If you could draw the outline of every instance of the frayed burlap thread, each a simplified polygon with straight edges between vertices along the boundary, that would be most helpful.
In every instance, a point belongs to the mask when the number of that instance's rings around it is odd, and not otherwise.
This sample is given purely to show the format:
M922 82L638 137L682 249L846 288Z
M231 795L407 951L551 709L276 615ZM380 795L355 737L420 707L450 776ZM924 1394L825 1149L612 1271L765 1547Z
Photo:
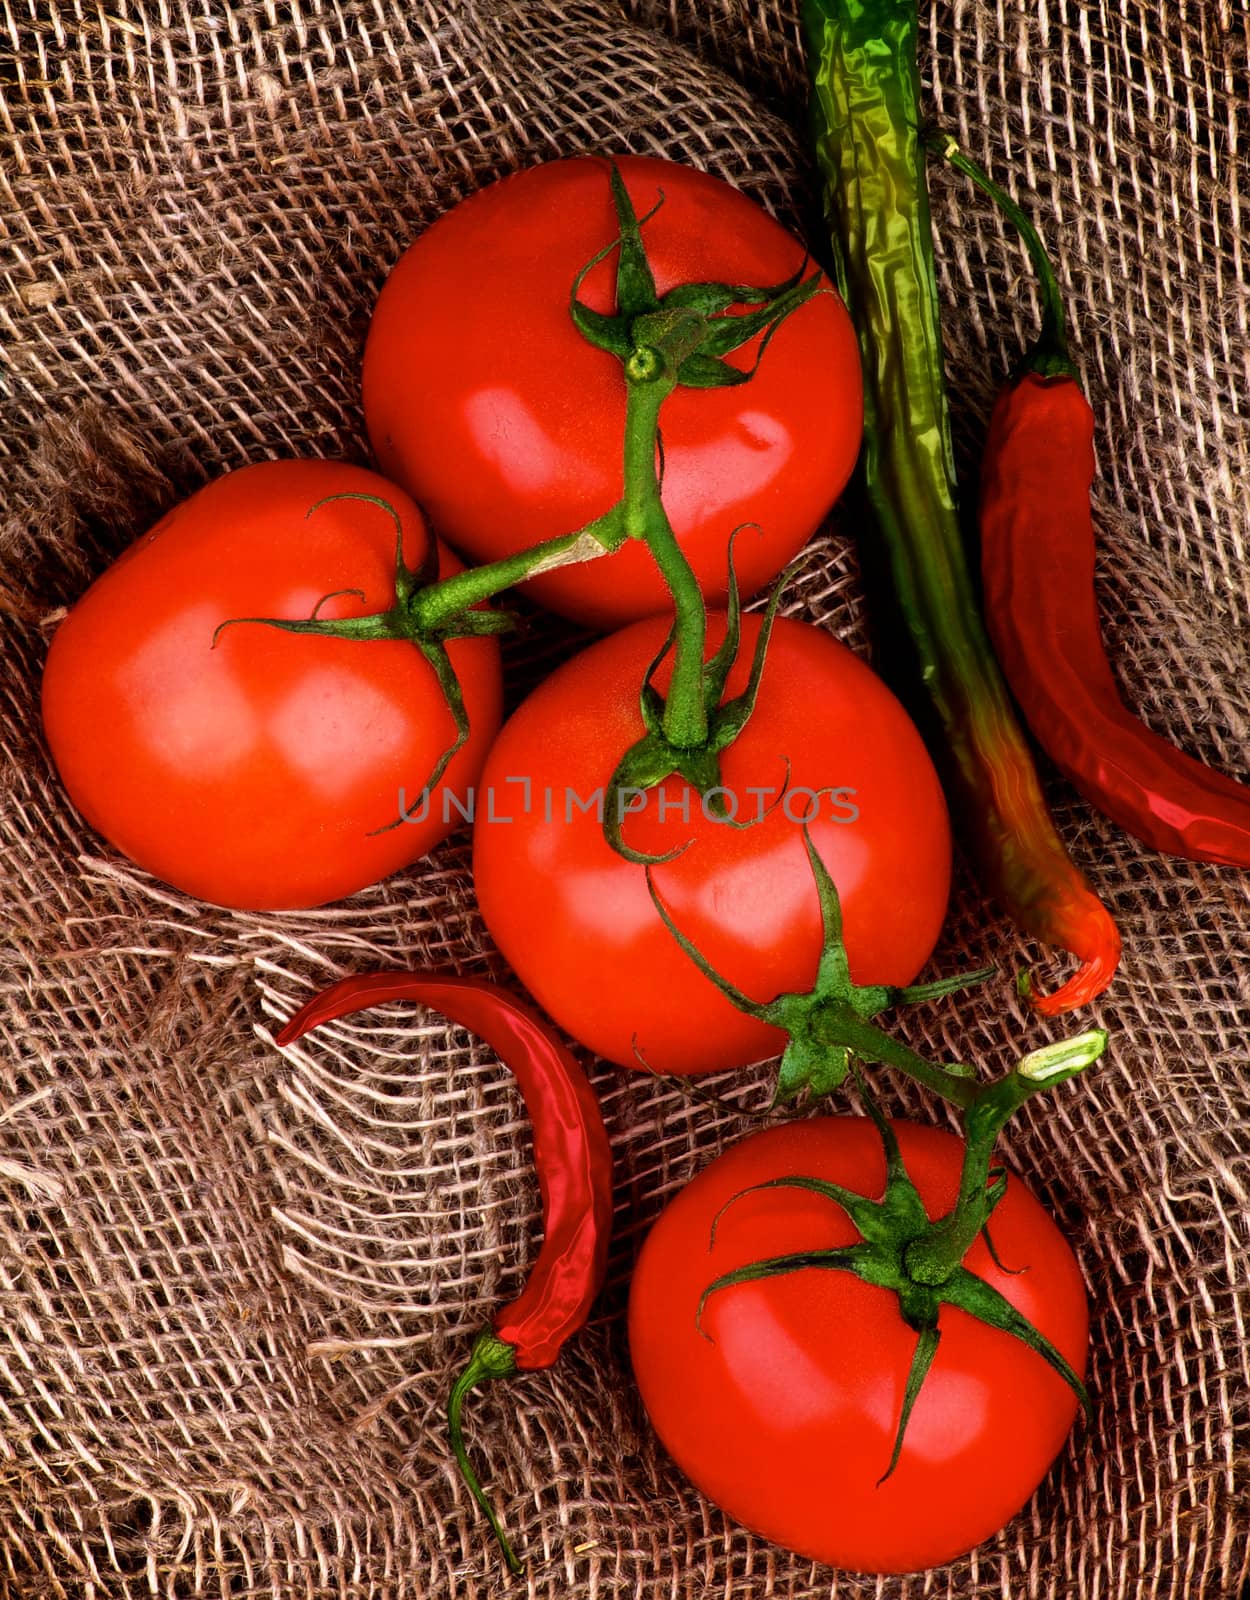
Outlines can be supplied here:
M506 1596L717 1600L1173 1600L1242 1596L1250 1574L1248 877L1160 858L1138 847L1051 778L1059 825L1124 927L1125 973L1100 1012L1114 1043L1093 1076L1019 1118L1006 1150L1076 1243L1091 1291L1095 1412L1022 1516L972 1556L924 1577L869 1581L797 1560L736 1528L683 1481L650 1433L630 1381L623 1322L630 1263L665 1198L751 1121L766 1073L711 1078L719 1103L589 1061L616 1150L618 1223L607 1292L556 1369L474 1398L472 1425L490 1489L529 1565L510 1582L448 1458L441 1413L449 1376L492 1306L516 1293L537 1251L539 1212L526 1120L509 1074L466 1034L403 1006L347 1020L279 1054L272 1035L313 986L376 965L435 964L505 977L477 914L463 837L391 881L317 913L257 916L208 908L143 877L84 829L58 789L38 732L38 673L59 609L172 502L222 470L277 454L366 457L356 372L371 305L388 268L422 227L482 181L556 155L623 148L694 162L740 185L792 222L813 215L793 0L416 0L26 2L0 22L0 795L0 1593L16 1600L451 1600ZM1157 729L1248 779L1249 319L1244 233L1250 16L1241 0L1006 0L926 5L924 72L934 112L1040 212L1072 305L1074 337L1099 422L1099 593L1124 691ZM939 172L933 180L957 451L969 487L992 393L1035 325L1036 307L1020 253L978 196ZM917 1045L995 1069L1054 1032L1024 1015L1004 980L963 1006L911 1012L901 1026ZM870 648L853 541L836 522L819 536L787 608ZM935 967L1038 960L962 874ZM577 639L538 619L508 653L513 696ZM890 1085L891 1107L936 1118L921 1094Z

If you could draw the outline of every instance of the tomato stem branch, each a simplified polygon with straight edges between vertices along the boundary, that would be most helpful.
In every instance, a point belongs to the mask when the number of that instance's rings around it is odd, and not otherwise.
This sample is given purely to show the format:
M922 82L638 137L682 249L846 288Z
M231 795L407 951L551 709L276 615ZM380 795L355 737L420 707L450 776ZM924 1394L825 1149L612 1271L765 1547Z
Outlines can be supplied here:
M1004 1126L1028 1098L1081 1072L1099 1058L1107 1045L1107 1032L1098 1029L1043 1047L1024 1057L1012 1072L981 1088L963 1114L965 1146L958 1197L950 1212L908 1246L904 1260L912 1280L934 1286L948 1281L987 1222L994 1204L990 1167L995 1143Z
M852 980L843 938L841 911L836 885L814 845L807 823L802 832L822 909L822 952L813 986L805 991L785 992L766 1002L753 1000L716 970L692 940L677 926L648 869L646 880L651 899L666 928L702 974L741 1012L775 1027L788 1035L777 1078L773 1103L785 1103L805 1089L818 1096L840 1088L855 1061L890 1065L966 1111L978 1101L978 1089L964 1063L931 1064L872 1020L904 998L906 992L881 985L861 985ZM957 985L981 981L989 974L984 970L920 989L921 995L949 993Z
M866 1063L889 1066L922 1085L949 1103L965 1111L974 1102L978 1090L961 1063L939 1064L932 1063L873 1023L851 999L825 998L810 1008L807 1033L812 1046L821 1053L841 1052ZM777 1007L779 1019L786 1014L782 997L783 1004Z
M645 542L673 599L675 616L673 672L665 700L662 723L665 739L676 748L692 748L706 742L709 720L702 687L707 623L705 602L697 578L676 537L663 505L658 463L659 415L661 407L678 382L667 352L642 345L626 363L627 397L624 449L623 515L626 535Z
M434 632L455 622L464 612L540 574L564 566L596 559L619 548L625 539L623 504L619 504L576 531L542 541L486 565L470 568L417 590L408 601L408 612L422 632Z

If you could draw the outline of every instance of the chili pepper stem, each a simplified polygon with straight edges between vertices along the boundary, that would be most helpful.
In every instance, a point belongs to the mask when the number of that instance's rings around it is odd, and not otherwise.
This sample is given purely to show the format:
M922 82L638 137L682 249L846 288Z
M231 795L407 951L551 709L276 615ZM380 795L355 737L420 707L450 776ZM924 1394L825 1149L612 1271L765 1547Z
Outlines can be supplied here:
M1043 312L1041 334L1023 361L1022 370L1038 372L1043 377L1068 377L1078 381L1078 370L1069 353L1064 304L1047 251L1031 219L1003 188L963 151L953 136L938 129L926 131L925 140L929 146L991 198L1017 230L1038 276L1038 286Z
M522 1566L511 1545L496 1513L485 1494L469 1459L463 1436L462 1413L464 1398L475 1388L486 1382L509 1375L516 1370L515 1353L512 1346L499 1339L488 1326L477 1336L468 1362L453 1386L448 1399L447 1418L451 1446L464 1482L488 1521L512 1572L519 1575Z

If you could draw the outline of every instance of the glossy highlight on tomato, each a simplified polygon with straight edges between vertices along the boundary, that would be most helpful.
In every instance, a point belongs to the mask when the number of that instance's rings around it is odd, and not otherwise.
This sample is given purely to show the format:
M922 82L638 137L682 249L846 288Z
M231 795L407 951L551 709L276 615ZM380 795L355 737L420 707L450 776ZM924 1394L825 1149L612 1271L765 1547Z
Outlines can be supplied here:
M759 1131L727 1149L676 1196L650 1231L632 1278L629 1313L630 1354L645 1407L662 1442L688 1479L730 1516L779 1545L838 1568L865 1573L910 1573L950 1561L995 1534L1025 1505L1062 1448L1078 1408L1072 1389L1040 1356L1019 1340L952 1307L941 1308L939 1348L909 1420L898 1465L886 1478L916 1336L902 1320L897 1297L844 1271L812 1268L726 1288L709 1297L698 1327L699 1298L718 1275L766 1257L852 1245L860 1237L844 1211L821 1195L788 1187L734 1197L754 1185L796 1173L816 1177L876 1198L885 1186L885 1160L880 1136L868 1118L820 1117ZM1083 1373L1088 1343L1088 1311L1079 1266L1059 1229L1020 1180L1011 1175L989 1227L1001 1269L980 1236L963 1264L1002 1293ZM894 1121L903 1160L931 1219L947 1211L956 1198L963 1144L943 1130Z
M653 869L654 884L677 923L718 971L758 1001L811 986L823 941L817 894L800 827L815 790L848 789L840 809L826 795L810 831L839 889L851 975L859 983L907 984L925 964L940 931L950 886L950 834L943 794L921 738L896 699L865 663L821 628L782 618L776 623L754 713L721 759L723 780L740 820L766 815L746 828L708 819L700 796L676 776L635 802L622 830L627 844L654 854L688 844L679 857ZM491 934L527 989L564 1029L597 1054L627 1067L696 1074L765 1059L785 1043L780 1031L735 1009L679 947L651 901L643 868L611 850L594 806L622 754L643 732L637 689L666 635L665 618L641 621L591 646L542 682L505 725L484 767L474 832L474 871L479 904ZM742 692L760 625L759 614L748 614L727 695ZM723 613L709 617L708 652L723 638Z
M229 473L181 503L107 569L73 608L53 638L43 681L43 718L49 748L65 788L83 817L131 860L181 890L218 904L257 910L315 906L351 894L426 854L461 814L434 801L421 822L398 824L401 804L413 809L438 758L456 737L453 719L429 663L409 640L356 640L296 635L248 621L215 631L230 618L358 617L388 609L395 600L396 524L384 508L360 499L339 499L309 510L329 495L370 495L386 501L401 519L407 565L420 564L430 537L418 509L402 491L366 470L342 463L305 460L261 463ZM443 786L459 793L472 785L499 723L501 695L498 641L475 637L448 646L469 711L470 737L448 767ZM444 549L443 573L460 569Z
M570 291L578 271L618 235L605 158L585 157L537 166L479 190L423 232L389 275L372 318L364 357L363 396L370 438L381 468L420 501L440 536L481 562L580 527L610 509L621 495L626 385L619 359L584 340L569 317ZM750 382L727 389L677 389L661 411L664 504L675 533L712 604L726 595L726 543L735 526L752 523L737 543L738 576L745 594L766 585L814 532L851 476L862 434L862 384L856 338L842 302L828 284L779 327ZM695 169L636 155L616 160L640 218L663 202L641 231L660 295L684 281L776 286L804 265L804 247L744 193ZM546 573L525 585L533 599L601 629L665 610L670 598L647 550L632 543L611 557ZM597 312L614 310L614 256L594 267L579 293ZM728 359L745 370L760 352L758 337Z

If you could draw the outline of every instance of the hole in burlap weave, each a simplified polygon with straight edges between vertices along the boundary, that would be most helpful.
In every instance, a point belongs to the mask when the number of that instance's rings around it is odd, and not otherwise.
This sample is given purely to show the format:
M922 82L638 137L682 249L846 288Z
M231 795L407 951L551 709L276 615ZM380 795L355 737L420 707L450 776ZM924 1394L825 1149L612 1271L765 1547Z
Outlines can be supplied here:
M809 207L795 6L785 0L553 0L549 3L335 0L27 2L5 8L0 60L0 503L2 507L3 1087L0 1115L0 1590L18 1600L154 1596L822 1596L1237 1596L1248 1574L1247 878L1142 851L1051 781L1060 826L1123 923L1125 973L1103 1015L1116 1039L1095 1075L1013 1129L1007 1150L1074 1238L1092 1291L1094 1421L1001 1539L931 1577L868 1583L789 1558L731 1525L683 1483L650 1436L630 1385L622 1322L629 1263L662 1201L746 1121L635 1076L593 1065L618 1156L619 1227L607 1295L558 1368L473 1403L492 1492L531 1566L512 1586L448 1463L440 1414L448 1371L491 1306L517 1289L536 1250L537 1196L521 1104L504 1069L460 1032L397 1007L344 1023L281 1059L270 1033L314 984L376 964L430 963L501 973L474 907L463 838L388 883L320 913L258 917L207 909L130 872L77 822L50 775L35 710L48 619L168 504L224 469L277 454L365 456L356 367L371 304L387 270L421 227L482 181L561 153L626 149L683 159L725 176L789 219ZM923 64L932 106L975 153L1034 193L1072 303L1074 335L1099 423L1100 596L1121 681L1153 726L1250 779L1246 259L1247 10L1234 0L1140 7L1103 0L927 5ZM993 387L1035 324L1024 261L978 197L940 173L933 182L958 452L969 485ZM903 1031L920 1046L997 1063L1043 1036L998 986L967 1006L908 1016ZM868 646L852 545L831 526L790 607ZM938 961L1014 966L1035 955L961 877ZM542 624L509 650L515 692L571 643L570 632ZM709 1085L747 1107L765 1080L750 1072ZM918 1097L892 1087L891 1105L936 1116Z

